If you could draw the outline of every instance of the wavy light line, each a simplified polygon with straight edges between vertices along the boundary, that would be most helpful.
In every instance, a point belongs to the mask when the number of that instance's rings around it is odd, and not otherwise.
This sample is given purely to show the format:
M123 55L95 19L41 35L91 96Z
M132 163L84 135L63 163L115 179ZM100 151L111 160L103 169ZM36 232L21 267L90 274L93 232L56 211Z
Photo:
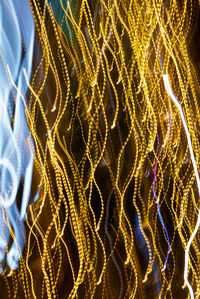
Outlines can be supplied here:
M0 146L0 179L1 183L0 198L0 225L1 229L0 242L0 271L2 272L6 257L9 268L14 270L18 268L18 264L21 256L25 241L25 230L24 223L25 215L28 205L31 188L33 164L33 146L29 129L27 123L23 98L24 99L27 91L27 87L25 79L23 75L23 68L27 69L29 79L31 74L34 43L34 22L30 6L28 1L15 0L16 1L9 0L0 2L0 65L1 69L0 78L0 131L1 135ZM21 178L23 181L23 189L20 212L18 209L16 201ZM9 240L12 236L13 242L9 246ZM14 85L15 89L11 89Z
M189 131L186 123L182 108L180 104L176 98L171 88L168 76L167 74L163 74L163 79L166 90L168 94L177 107L179 111L181 118L185 131L188 143L191 158L195 174L198 190L200 196L200 180L198 171L196 163L192 146L192 144ZM190 293L191 299L194 299L194 293L192 288L188 280L187 276L189 261L189 252L191 244L200 226L200 210L199 212L195 228L187 244L185 252L185 259L184 278L185 284L186 284L188 288Z

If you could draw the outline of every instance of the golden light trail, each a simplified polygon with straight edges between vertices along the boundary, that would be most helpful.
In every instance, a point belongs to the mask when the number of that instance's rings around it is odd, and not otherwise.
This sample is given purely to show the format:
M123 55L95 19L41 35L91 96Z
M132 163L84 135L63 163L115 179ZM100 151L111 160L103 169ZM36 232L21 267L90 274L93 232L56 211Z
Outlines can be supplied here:
M19 154L21 161L27 162L26 153L29 147L33 148L33 174L29 181L30 189L30 200L23 200L22 192L25 182L21 178L17 192L15 209L9 211L0 192L0 272L0 290L2 299L32 298L37 299L81 299L85 298L118 299L196 298L200 293L200 215L199 211L200 185L199 181L200 157L200 67L198 38L200 34L200 6L198 0L75 0L29 0L30 12L33 16L35 31L31 36L33 55L32 67L23 65L19 58L24 89L19 87L19 82L16 78L14 64L4 61L4 66L13 107L7 106L11 129L14 125L14 112L18 110L16 103L23 105L29 136L26 145ZM23 236L24 247L15 244L19 254L12 255L13 264L16 257L19 261L11 272L6 258L12 245ZM10 22L9 11L1 11L2 2L0 0L0 28L11 33L14 28ZM28 53L23 37L19 43L22 59ZM19 26L23 29L24 21L30 19L20 10ZM12 165L1 159L10 171L8 175L11 181L15 171ZM24 221L21 231L13 228L13 223ZM5 184L5 173L0 166L1 185ZM14 184L7 189L10 196L15 190ZM8 1L22 5L24 0ZM6 49L5 53L17 50L11 47ZM0 87L5 86L0 77ZM7 134L3 134L7 144ZM3 52L0 48L0 59ZM13 218L14 212L18 221Z

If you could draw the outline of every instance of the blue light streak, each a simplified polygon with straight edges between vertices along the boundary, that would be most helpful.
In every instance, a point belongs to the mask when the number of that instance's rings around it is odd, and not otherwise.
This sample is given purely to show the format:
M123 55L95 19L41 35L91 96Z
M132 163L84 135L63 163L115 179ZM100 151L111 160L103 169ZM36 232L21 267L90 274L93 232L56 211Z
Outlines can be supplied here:
M170 132L172 123L172 114L171 112L170 118L170 122L166 138L164 143L161 149L160 147L160 143L158 134L157 133L159 144L159 150L158 157L155 164L154 169L154 174L153 187L152 191L154 196L155 197L158 210L158 216L161 223L164 229L168 244L168 249L167 254L162 271L163 271L166 269L169 256L170 252L170 240L168 232L166 227L162 218L160 206L159 199L157 195L156 196L155 187L156 181L157 167L159 158L166 144L169 137Z
M0 1L0 106L0 203L0 271L2 273L6 258L9 269L17 269L24 245L25 239L25 233L24 220L29 201L31 187L33 164L34 154L33 143L27 123L23 98L25 98L27 91L27 86L23 71L25 67L29 80L31 74L34 44L34 22L30 6L28 0L5 0ZM23 191L20 211L18 210L16 202L17 195L21 178L23 181ZM10 248L8 244L11 237L10 235L11 229L14 233L13 240Z

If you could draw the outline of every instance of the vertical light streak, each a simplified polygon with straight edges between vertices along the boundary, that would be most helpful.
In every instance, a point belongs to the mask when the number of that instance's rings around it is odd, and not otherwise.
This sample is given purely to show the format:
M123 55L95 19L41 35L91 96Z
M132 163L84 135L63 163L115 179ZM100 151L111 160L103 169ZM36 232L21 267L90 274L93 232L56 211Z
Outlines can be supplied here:
M160 206L159 199L156 194L155 189L156 179L157 167L159 158L166 144L169 137L170 132L171 128L172 120L172 114L171 112L170 118L170 122L167 134L167 136L163 145L161 149L160 148L160 141L159 144L159 150L158 157L155 164L154 171L153 189L152 189L154 196L156 200L158 211L158 216L161 223L163 227L167 238L168 246L168 250L164 265L161 271L164 271L166 268L167 262L169 257L170 249L170 240L168 232L166 227L162 218ZM157 134L158 138L158 142L159 140L159 136Z
M167 74L163 74L163 79L166 90L172 101L174 102L178 109L180 114L181 118L185 131L189 148L189 150L194 170L198 189L199 194L200 196L200 180L198 171L196 163L192 146L192 144L189 131L186 123L182 108L180 104L176 98L171 88L168 76ZM187 244L185 252L185 259L184 276L184 280L189 290L191 299L194 299L194 295L193 290L187 278L188 267L189 263L189 250L192 242L200 226L200 210L199 212L195 228Z
M111 190L108 196L106 207L105 223L104 228L105 226L105 232L107 236L109 241L110 250L112 253L113 247L112 240L109 234L108 227L109 214L109 210L110 200L113 193L113 190ZM124 286L122 274L119 266L116 260L113 252L111 256L114 264L117 270L119 276L120 284L120 292L118 298L119 299L121 299L123 294Z

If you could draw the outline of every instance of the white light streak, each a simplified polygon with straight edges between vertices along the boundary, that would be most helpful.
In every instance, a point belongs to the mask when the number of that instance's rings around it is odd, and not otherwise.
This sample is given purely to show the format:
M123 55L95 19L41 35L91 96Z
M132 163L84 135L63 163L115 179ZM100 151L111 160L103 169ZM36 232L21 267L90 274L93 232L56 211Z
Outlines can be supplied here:
M180 114L181 118L185 131L188 143L189 149L190 154L195 174L198 190L200 196L200 180L198 171L196 163L192 146L192 144L189 131L186 123L182 108L180 104L174 94L171 88L168 76L167 74L163 74L163 79L166 90L172 101L174 102L178 109ZM191 299L194 299L194 293L192 288L187 278L188 269L189 261L189 250L192 242L200 226L200 210L199 212L195 228L187 244L185 252L185 259L184 278L185 284L186 284L189 290Z

